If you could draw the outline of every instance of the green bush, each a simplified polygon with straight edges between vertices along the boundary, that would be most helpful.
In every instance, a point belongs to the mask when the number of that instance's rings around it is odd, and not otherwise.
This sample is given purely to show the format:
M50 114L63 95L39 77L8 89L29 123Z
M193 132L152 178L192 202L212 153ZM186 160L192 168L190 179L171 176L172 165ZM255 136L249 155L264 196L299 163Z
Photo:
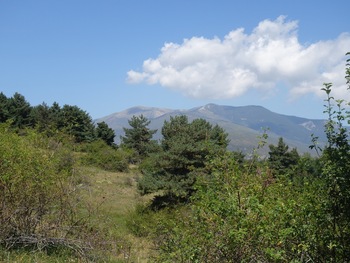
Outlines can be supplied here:
M77 215L76 191L70 181L74 168L74 159L64 153L64 148L57 145L54 149L50 149L51 141L32 131L27 131L25 136L21 136L11 131L8 124L0 124L0 245L6 248L16 248L20 247L43 250L49 250L56 247L67 247L79 250L79 246L70 239L78 239L82 225Z
M321 223L324 216L322 206L326 198L323 180L311 177L306 178L303 185L295 185L288 175L275 178L267 167L260 164L253 170L246 170L241 168L239 163L229 153L228 155L211 160L209 164L211 172L208 176L199 178L196 185L197 190L192 199L191 211L184 213L180 213L164 222L157 222L158 236L155 241L161 251L158 261L163 262L292 262L301 262L310 260L323 261L327 258L322 255L322 239L327 231Z
M103 169L110 171L114 171L118 172L127 171L129 165L128 161L130 158L130 152L121 149L117 149L113 147L109 146L102 140L98 140L93 142L85 144L81 149L84 153L82 160L84 164L91 165L95 165Z

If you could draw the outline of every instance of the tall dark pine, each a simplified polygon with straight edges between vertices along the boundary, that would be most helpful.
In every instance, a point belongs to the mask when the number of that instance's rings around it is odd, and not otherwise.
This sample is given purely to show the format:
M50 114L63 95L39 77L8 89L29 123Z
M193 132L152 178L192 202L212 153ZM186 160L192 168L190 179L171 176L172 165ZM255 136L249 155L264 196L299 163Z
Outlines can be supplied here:
M279 140L277 146L273 145L269 145L269 157L268 159L270 168L276 173L274 174L281 174L287 172L287 170L291 168L298 163L299 157L300 157L296 149L295 148L290 151L289 150L289 146L284 142L283 138L279 138Z
M58 122L60 123L58 128L64 131L73 136L77 142L88 142L93 141L95 137L94 130L95 128L92 120L89 114L76 106L64 105L60 111L59 118Z
M124 147L135 150L141 158L147 156L150 150L155 142L151 140L153 136L157 130L152 130L148 128L150 121L146 117L141 114L140 116L133 116L128 122L131 128L123 128L125 135L120 137L121 139L121 145Z
M7 121L9 117L8 106L9 106L8 103L9 100L4 93L0 92L0 123L5 122Z
M161 190L171 199L177 200L178 198L186 200L193 192L193 187L197 177L204 172L206 161L212 157L225 152L228 144L227 135L222 128L218 126L214 126L202 119L197 119L189 124L187 116L170 117L170 121L165 121L162 130L163 139L161 140L162 151L156 155L151 156L153 164L143 170L144 176L139 183L139 190L144 194L152 193Z
M30 125L31 124L31 120L30 116L32 108L31 106L26 100L24 96L16 92L13 96L13 97L9 99L8 104L8 108L9 118L13 121L12 125L15 127L19 128L23 128Z
M97 138L101 139L107 143L107 144L111 146L114 142L115 134L114 130L109 127L105 122L99 122L101 123L97 123L96 132L96 134Z
M43 103L34 107L33 108L31 112L31 119L33 126L36 126L41 132L49 130L50 125L51 127L52 122L50 114L50 107L45 103Z

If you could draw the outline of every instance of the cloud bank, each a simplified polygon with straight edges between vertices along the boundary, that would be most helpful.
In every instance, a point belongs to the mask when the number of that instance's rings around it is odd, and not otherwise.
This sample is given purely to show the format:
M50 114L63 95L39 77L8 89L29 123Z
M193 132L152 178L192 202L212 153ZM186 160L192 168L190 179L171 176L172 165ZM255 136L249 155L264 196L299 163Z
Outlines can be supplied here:
M265 95L272 94L280 87L288 88L291 97L297 97L308 93L323 94L320 90L323 83L332 82L335 97L348 98L344 80L345 64L345 53L350 51L350 37L349 33L342 34L336 39L307 44L303 44L299 42L297 33L298 25L297 21L287 21L283 15L274 20L263 20L250 34L246 34L242 28L231 31L222 39L216 38L210 39L202 37L195 37L184 40L182 44L170 43L165 43L156 59L151 58L144 61L141 72L130 70L127 74L127 82L136 83L158 84L166 88L178 91L187 96L195 98L201 98L220 99L237 97L252 89L260 91Z

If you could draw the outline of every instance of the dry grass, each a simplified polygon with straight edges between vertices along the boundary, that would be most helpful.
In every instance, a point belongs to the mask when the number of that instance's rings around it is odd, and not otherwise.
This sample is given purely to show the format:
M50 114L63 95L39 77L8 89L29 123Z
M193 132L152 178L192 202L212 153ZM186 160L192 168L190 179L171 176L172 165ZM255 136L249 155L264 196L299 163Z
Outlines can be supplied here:
M0 262L49 262L116 262L140 262L138 263L149 262L150 257L156 253L152 245L152 241L145 237L135 236L128 226L128 220L130 221L135 214L135 206L146 203L153 197L147 196L142 198L137 191L137 181L138 173L135 167L131 167L130 172L125 173L109 172L98 168L85 166L79 168L79 175L76 179L77 190L80 192L80 200L77 200L77 204L81 209L82 216L87 219L89 229L87 229L87 238L92 244L94 248L89 254L92 255L88 258L78 258L67 251L63 251L58 254L53 254L49 255L42 251L16 251L0 250Z
M137 193L136 182L138 175L136 170L132 169L127 173L122 173L110 172L95 168L91 168L83 167L82 171L84 182L80 185L84 201L88 206L89 213L92 224L96 226L99 232L104 234L105 238L102 242L107 242L105 247L104 256L107 256L111 262L147 262L152 253L151 242L143 237L137 237L133 236L127 226L127 221L134 210L136 205L142 203L148 202L150 197L142 197Z

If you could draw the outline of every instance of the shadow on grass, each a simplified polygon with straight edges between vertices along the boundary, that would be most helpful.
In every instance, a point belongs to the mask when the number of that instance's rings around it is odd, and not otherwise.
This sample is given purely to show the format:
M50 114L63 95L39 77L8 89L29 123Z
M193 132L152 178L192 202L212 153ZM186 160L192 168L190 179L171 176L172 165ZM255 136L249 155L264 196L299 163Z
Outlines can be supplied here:
M167 208L174 208L178 206L179 205L187 204L189 201L189 199L184 197L180 197L173 195L168 194L166 195L158 195L154 197L149 207L150 209L154 211L158 211Z

